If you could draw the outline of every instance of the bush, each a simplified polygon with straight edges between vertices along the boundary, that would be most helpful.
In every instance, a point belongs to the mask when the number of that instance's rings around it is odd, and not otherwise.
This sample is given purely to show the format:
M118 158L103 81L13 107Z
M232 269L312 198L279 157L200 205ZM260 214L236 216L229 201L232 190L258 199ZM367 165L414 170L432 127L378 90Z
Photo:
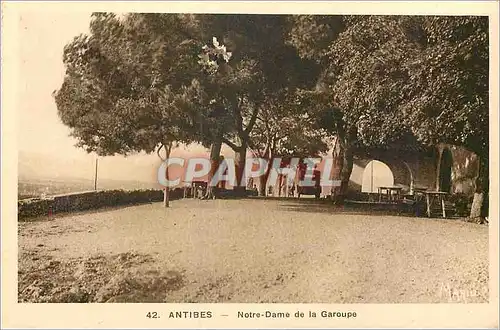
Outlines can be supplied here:
M455 209L456 215L463 217L465 217L469 216L470 212L472 206L473 196L469 196L465 194L461 193L457 193L450 196L449 201L453 204Z
M24 200L18 202L18 217L20 218L41 216L45 215L49 215L49 213L53 211L54 207L54 199L40 199L36 199Z

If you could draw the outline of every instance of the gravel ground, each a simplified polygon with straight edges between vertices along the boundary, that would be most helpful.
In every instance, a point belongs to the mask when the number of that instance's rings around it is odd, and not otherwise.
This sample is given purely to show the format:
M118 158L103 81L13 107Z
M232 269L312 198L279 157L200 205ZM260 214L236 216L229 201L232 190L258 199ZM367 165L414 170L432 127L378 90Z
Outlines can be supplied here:
M167 210L159 203L88 213L67 215L48 220L19 223L19 302L158 302L321 303L379 303L488 302L488 227L456 220L432 219L348 212L310 202L266 200L178 200Z

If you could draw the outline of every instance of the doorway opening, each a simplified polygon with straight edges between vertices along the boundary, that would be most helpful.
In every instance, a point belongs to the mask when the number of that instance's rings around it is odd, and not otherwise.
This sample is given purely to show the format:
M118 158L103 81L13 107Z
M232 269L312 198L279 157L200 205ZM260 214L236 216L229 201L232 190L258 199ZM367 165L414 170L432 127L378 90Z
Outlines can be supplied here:
M451 151L447 148L445 148L442 153L439 168L439 191L450 193L452 186L452 180L451 176L452 172L452 156Z
M389 166L382 162L377 160L371 160L367 165L363 173L362 186L361 188L362 192L370 193L374 193L378 192L378 187L389 187L394 185L394 176Z

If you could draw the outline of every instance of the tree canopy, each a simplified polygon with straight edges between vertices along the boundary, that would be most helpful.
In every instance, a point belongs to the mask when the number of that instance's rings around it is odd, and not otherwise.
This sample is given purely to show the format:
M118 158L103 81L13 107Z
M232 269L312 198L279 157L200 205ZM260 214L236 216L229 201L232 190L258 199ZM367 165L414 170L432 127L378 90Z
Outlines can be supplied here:
M404 16L299 16L293 18L294 26L289 35L289 42L297 47L303 57L313 59L322 66L323 70L317 89L305 93L309 102L320 106L324 120L330 130L340 138L345 157L343 181L348 180L352 166L353 149L360 148L367 150L388 149L401 152L436 146L439 142L463 146L477 154L481 160L480 179L476 188L478 192L487 191L488 171L489 112L488 99L488 17Z
M487 17L379 16L308 16L295 18L296 26L291 32L290 40L304 57L312 58L321 63L324 69L321 84L321 92L330 104L341 109L346 129L356 130L357 141L369 147L411 147L417 144L431 145L441 142L463 145L479 154L484 154L488 141L488 24ZM309 32L305 41L303 36L304 30Z
M249 147L263 155L318 153L326 149L325 140L334 137L340 143L344 181L349 179L353 153L358 151L383 150L410 152L443 143L461 145L476 153L485 165L488 161L488 17L406 16L249 15L144 14L134 13L121 15L98 13L92 15L89 34L78 36L64 48L65 80L54 94L60 116L64 124L71 128L79 146L102 155L127 154L140 151L153 152L159 147L182 142L198 142L213 149L213 159L218 159L221 144L225 143L235 151L240 169Z

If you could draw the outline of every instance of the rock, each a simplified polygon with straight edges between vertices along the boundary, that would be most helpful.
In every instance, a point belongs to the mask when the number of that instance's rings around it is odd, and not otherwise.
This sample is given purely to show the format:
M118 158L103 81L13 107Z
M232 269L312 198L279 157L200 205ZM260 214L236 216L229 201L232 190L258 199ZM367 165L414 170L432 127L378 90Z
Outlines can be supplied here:
M73 286L70 290L64 293L62 293L58 298L54 297L55 299L54 300L58 302L69 303L86 303L91 302L90 295L79 287L77 286Z

